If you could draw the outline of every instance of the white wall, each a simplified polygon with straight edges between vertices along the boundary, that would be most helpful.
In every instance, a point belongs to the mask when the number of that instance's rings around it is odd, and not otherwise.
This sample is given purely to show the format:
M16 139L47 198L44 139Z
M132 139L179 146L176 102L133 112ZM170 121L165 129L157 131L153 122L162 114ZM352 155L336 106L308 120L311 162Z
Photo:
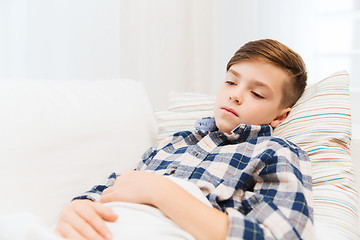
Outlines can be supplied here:
M103 79L120 77L120 40L119 1L100 1L92 0L82 1L60 0L0 0L0 74L0 78L34 78L57 79Z

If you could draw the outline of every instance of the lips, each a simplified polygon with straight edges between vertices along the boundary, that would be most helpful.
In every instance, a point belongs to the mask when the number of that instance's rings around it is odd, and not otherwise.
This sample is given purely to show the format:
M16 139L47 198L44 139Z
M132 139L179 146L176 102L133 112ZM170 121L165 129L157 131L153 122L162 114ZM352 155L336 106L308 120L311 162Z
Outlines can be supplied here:
M228 113L238 117L238 114L231 108L226 107L222 107L221 109Z

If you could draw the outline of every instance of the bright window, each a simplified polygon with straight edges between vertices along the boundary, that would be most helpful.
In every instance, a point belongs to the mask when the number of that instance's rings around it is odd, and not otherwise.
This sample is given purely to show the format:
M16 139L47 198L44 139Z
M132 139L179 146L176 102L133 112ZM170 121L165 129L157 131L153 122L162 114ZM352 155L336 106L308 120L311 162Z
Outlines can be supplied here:
M314 33L316 34L316 41L315 45L314 62L316 66L317 78L320 79L332 73L333 69L347 69L351 74L351 89L354 91L360 91L360 35L360 2L356 0L344 0L340 1L336 0L316 0L316 17Z

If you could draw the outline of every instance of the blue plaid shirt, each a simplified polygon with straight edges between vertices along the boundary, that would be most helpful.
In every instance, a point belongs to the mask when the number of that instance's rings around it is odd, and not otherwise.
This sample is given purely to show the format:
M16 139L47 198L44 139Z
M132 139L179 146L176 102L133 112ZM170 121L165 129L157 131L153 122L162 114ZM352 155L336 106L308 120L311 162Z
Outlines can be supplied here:
M312 181L310 174L310 162L306 153L294 144L286 140L272 136L272 128L268 125L251 125L241 124L229 134L218 131L213 118L206 118L196 122L196 131L185 131L176 133L169 139L162 141L155 147L150 148L143 156L137 168L139 170L147 171L162 175L169 175L190 181L198 186L214 207L228 214L229 220L228 239L313 239ZM105 185L98 185L83 195L76 198L81 199L85 198L97 201L100 197L104 189L112 185L117 177L113 172Z

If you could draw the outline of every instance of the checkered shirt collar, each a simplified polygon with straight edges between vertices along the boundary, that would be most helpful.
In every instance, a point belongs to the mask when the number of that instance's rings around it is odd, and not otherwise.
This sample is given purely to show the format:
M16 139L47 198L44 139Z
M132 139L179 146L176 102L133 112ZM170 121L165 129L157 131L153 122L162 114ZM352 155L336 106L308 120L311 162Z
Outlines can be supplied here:
M231 131L231 134L223 133L226 138L232 142L241 142L249 140L249 139L264 136L271 136L273 131L272 127L269 125L257 125L239 124L238 126ZM200 131L205 135L211 132L218 131L218 129L215 122L215 118L206 117L195 122L195 128Z

